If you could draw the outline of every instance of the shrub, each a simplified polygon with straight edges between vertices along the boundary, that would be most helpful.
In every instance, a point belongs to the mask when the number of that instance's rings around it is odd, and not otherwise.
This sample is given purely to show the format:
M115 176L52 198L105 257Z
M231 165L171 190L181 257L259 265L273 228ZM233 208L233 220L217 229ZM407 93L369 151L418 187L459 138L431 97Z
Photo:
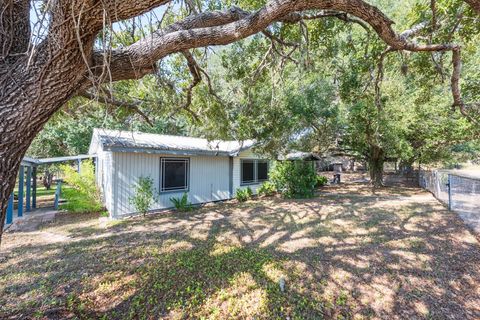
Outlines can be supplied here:
M78 191L75 188L67 186L62 186L61 197L67 201L60 205L60 209L65 210L71 213L80 213L95 212L99 212L103 214L106 212L103 206L100 201L89 199L87 195ZM108 211L107 214L108 217Z
M180 198L171 197L170 200L173 204L175 208L177 211L186 212L192 210L193 208L192 204L188 201L188 197L187 193L184 193L182 197Z
M316 186L317 188L325 185L328 183L328 179L327 177L318 175L317 177Z
M253 192L251 188L249 187L248 187L245 189L247 194L248 198L251 198L253 196Z
M248 199L252 197L253 193L252 189L250 187L244 188L246 189L238 188L236 191L236 199L240 202L244 202L248 200Z
M263 184L259 187L258 192L259 195L267 196L271 196L275 194L276 190L276 189L275 185L271 182L269 181L265 181L267 182L261 183Z
M75 168L69 165L64 165L60 166L64 176L64 181L74 189L69 191L66 187L62 192L63 196L68 202L60 207L71 212L85 212L98 211L102 209L102 205L100 201L100 193L96 186L93 160L84 160L81 164L81 169L79 174Z
M144 215L149 211L155 199L154 196L155 191L153 186L153 182L152 178L148 177L139 177L136 185L135 186L135 192L134 196L130 197L129 200L134 207L136 211L141 213Z
M277 161L274 165L270 173L270 180L275 186L278 191L281 192L284 197L289 198L305 198L312 197L317 183L317 176L314 168L310 162L300 161Z

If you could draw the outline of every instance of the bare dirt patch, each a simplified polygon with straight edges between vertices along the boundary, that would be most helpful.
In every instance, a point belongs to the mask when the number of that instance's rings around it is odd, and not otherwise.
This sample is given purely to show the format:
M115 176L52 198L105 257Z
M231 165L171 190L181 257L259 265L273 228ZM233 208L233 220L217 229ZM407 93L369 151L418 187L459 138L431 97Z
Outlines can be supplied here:
M364 184L353 183L337 187L325 187L314 199L284 200L276 197L249 201L241 204L231 202L199 209L186 214L174 213L161 214L117 222L104 223L95 215L59 215L54 222L32 232L12 232L4 235L0 262L0 318L136 318L208 318L212 319L237 318L246 319L297 318L408 319L412 318L459 319L479 319L480 312L480 244L456 215L447 211L430 194L419 189L401 187L380 189L374 192ZM283 292L279 285L283 280L286 285Z

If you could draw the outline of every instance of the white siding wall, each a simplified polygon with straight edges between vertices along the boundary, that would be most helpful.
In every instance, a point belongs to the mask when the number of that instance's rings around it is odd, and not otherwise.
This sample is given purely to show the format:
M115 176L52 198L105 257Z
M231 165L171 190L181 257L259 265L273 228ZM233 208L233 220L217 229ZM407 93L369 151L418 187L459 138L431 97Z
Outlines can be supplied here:
M134 186L140 176L150 176L154 182L154 186L158 193L160 189L160 157L173 157L170 155L165 155L137 153L113 153L113 159L112 163L113 171L113 208L109 211L113 217L119 217L134 213L135 209L131 205L129 200L134 194ZM189 201L195 204L213 201L229 199L229 157L201 156L191 156L190 158ZM168 208L172 207L170 197L181 197L184 192L170 192L159 194L151 210Z
M112 152L106 151L98 150L97 154L96 167L96 181L101 193L103 203L109 212L113 212L113 173Z
M241 159L260 159L260 157L259 157L250 150L246 150L242 152L240 152L238 156L233 158L233 196L234 196L237 189L244 189L248 187L250 187L254 193L255 195L257 192L257 190L261 183L257 184L250 184L246 186L241 186L241 164L240 166Z

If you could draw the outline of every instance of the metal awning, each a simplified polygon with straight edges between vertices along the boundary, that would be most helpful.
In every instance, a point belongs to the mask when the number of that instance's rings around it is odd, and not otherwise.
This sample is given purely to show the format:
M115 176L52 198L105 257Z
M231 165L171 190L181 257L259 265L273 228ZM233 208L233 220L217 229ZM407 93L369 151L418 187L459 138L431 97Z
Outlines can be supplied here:
M76 155L74 156L53 157L51 158L43 158L37 159L29 157L24 157L21 164L23 166L35 166L49 164L68 161L76 161L86 159L94 158L97 156L95 155Z

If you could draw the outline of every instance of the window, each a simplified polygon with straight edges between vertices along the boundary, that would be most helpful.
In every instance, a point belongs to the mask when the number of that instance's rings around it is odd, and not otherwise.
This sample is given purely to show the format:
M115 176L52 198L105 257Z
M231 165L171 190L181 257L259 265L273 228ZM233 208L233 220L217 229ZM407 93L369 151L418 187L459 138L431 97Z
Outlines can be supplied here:
M264 160L258 160L257 163L257 179L259 182L268 180L268 162Z
M255 161L253 160L242 160L241 168L242 174L242 184L255 183Z
M243 185L252 184L256 184L260 182L268 180L268 162L269 161L265 160L241 159L241 184Z
M161 192L176 191L187 191L189 187L189 158L161 158L161 187Z

